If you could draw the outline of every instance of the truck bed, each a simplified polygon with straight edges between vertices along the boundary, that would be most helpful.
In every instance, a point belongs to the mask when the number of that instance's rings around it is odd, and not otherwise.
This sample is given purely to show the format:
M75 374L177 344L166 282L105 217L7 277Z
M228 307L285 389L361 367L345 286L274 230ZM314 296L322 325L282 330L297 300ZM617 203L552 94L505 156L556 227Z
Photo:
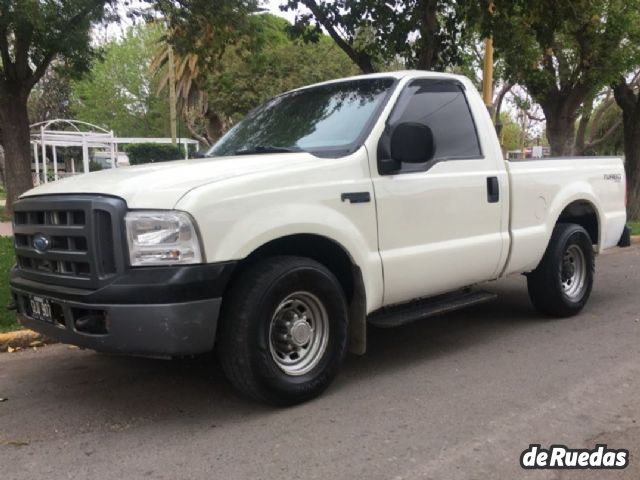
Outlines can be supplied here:
M510 225L511 245L509 258L503 274L534 270L543 254L555 224L568 204L588 212L591 208L597 218L595 250L599 252L616 245L622 233L626 220L625 197L625 177L623 161L621 157L581 157L561 158L506 161L510 182Z

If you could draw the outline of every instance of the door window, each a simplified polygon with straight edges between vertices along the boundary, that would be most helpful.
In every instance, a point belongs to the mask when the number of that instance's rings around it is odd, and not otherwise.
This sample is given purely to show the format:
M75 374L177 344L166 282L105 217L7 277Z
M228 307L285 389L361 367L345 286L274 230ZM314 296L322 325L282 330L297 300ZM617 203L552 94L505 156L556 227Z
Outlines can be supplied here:
M390 159L389 147L391 133L396 125L406 122L421 123L429 127L433 133L435 146L433 158L423 164L403 164L400 171L423 171L440 161L449 160L482 158L481 148L473 119L462 86L456 82L439 80L422 79L412 81L402 92L388 120L385 132L381 138L378 149L378 159Z

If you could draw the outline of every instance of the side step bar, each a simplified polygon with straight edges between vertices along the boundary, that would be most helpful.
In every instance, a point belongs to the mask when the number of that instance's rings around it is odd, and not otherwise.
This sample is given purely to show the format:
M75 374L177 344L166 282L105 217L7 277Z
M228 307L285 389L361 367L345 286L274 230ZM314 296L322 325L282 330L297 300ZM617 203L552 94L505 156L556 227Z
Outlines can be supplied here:
M463 290L465 291L451 293L398 305L383 308L369 315L368 322L374 326L386 328L399 326L408 323L441 314L453 311L493 300L497 298L497 294L484 291L477 291Z

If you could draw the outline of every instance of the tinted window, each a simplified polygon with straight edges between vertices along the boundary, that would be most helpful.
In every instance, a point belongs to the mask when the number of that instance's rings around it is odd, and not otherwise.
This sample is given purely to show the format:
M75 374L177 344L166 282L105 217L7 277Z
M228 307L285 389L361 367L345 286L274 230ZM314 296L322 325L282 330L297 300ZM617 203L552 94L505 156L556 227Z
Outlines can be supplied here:
M435 144L435 152L433 160L473 158L481 156L481 151L475 126L462 87L456 82L436 80L417 80L408 85L401 94L388 122L391 128L399 123L406 122L415 122L424 124L430 127L433 133Z
M235 126L214 145L209 153L215 156L233 155L256 149L264 149L268 151L273 148L322 152L348 153L358 146L371 123L375 120L377 112L392 89L395 83L393 78L369 78L332 83L290 92L276 97L252 112Z

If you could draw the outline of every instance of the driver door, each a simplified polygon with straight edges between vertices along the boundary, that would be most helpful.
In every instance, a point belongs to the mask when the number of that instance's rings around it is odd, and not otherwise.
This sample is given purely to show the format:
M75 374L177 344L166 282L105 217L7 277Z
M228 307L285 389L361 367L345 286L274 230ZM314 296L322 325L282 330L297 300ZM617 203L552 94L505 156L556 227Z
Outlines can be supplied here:
M463 84L451 79L418 79L410 82L401 94L389 118L377 152L378 175L373 178L377 206L379 245L384 274L384 305L399 303L416 298L438 294L497 277L507 231L503 225L502 204L506 189L489 196L489 184L498 189L506 183L504 168L498 168L501 159L484 156L470 109L465 96ZM395 125L406 122L425 124L432 130L435 145L433 158L418 164L402 164L398 170L390 174L380 174L380 164L390 156L390 136Z

